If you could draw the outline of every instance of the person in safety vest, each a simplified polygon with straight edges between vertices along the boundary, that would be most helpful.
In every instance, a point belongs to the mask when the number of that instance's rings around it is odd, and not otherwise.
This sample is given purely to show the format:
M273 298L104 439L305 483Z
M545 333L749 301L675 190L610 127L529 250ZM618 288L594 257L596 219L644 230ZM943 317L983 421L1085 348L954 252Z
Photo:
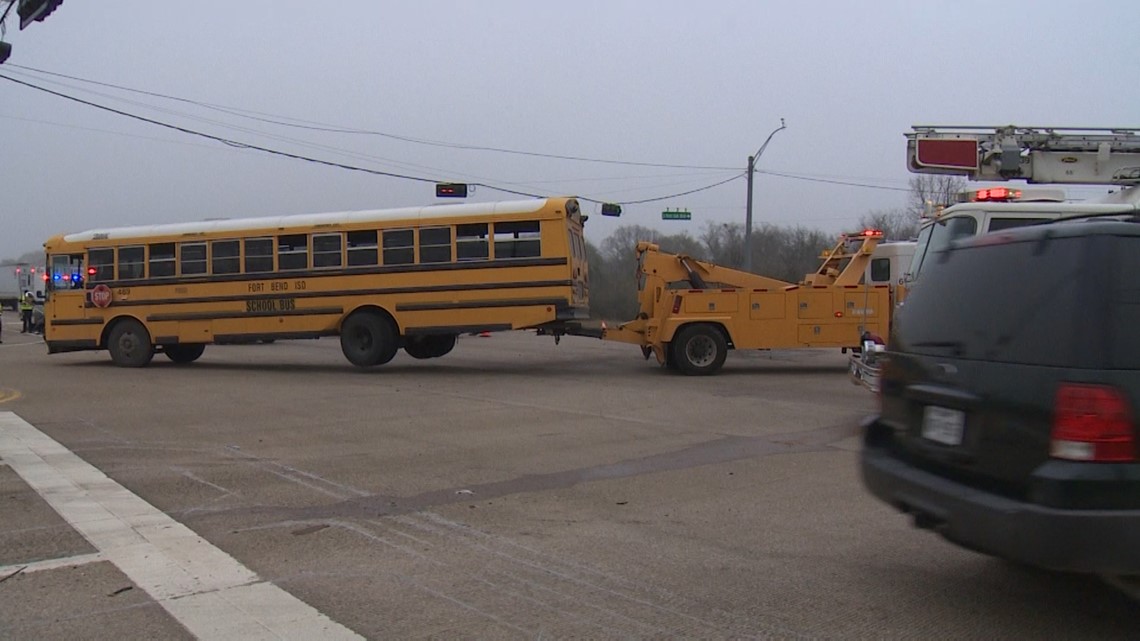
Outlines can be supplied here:
M29 291L25 291L19 301L19 307L22 323L22 328L21 333L29 333L32 329L32 321L34 306L34 299L33 294Z

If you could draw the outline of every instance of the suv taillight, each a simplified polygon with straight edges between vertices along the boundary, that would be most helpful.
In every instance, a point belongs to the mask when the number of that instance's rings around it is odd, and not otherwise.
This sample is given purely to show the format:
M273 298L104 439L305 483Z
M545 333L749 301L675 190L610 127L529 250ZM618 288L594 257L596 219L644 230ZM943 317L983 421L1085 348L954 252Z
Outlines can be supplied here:
M1132 461L1136 459L1136 447L1132 417L1128 401L1119 390L1108 386L1063 383L1058 389L1055 401L1051 448L1051 457L1083 461Z

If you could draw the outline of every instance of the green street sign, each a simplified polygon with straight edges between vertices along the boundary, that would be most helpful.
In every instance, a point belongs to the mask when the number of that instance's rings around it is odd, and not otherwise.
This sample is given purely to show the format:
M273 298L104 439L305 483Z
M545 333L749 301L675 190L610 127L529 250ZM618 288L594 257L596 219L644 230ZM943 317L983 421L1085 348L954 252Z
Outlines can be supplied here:
M691 220L691 212L684 210L671 211L667 210L662 212L662 220Z

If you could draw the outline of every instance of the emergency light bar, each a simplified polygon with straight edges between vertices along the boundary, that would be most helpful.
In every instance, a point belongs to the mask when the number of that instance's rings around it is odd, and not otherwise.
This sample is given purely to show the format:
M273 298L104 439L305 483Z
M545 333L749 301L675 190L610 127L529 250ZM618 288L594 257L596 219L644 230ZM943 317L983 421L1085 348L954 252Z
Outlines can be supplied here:
M956 202L960 203L981 202L1064 202L1066 198L1064 189L1048 188L1035 188L1019 189L999 186L979 189L966 190L956 194Z
M975 191L970 201L977 202L1011 201L1020 199L1022 194L1021 190L1006 188L1008 187L992 187L994 188L980 189Z

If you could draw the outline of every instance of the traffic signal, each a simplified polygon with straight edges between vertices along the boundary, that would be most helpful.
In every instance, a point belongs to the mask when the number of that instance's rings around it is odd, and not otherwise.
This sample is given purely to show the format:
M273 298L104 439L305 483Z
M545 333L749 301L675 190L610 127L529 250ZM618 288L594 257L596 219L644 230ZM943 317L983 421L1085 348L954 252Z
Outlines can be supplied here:
M10 43L0 42L0 65L7 60L11 53L12 47Z
M468 194L468 185L464 183L436 183L436 198L466 198Z
M20 29L22 30L35 21L41 21L49 15L61 4L63 0L19 0L19 5L17 11L20 18Z
M611 203L603 203L601 207L601 214L604 216L612 216L616 217L621 215L622 209L619 204Z

